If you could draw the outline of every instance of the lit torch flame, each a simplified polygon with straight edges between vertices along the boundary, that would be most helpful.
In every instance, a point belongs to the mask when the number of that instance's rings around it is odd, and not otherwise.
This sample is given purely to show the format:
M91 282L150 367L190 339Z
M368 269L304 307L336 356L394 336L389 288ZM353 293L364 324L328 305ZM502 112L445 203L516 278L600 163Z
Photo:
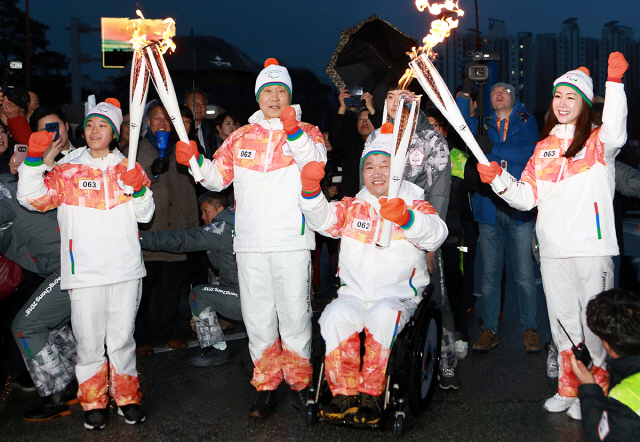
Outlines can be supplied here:
M443 3L436 3L430 4L428 0L416 0L416 6L421 13L425 8L433 15L439 15L444 14L441 18L432 21L430 30L428 35L424 37L423 42L424 46L412 48L412 52L408 53L412 60L424 53L433 60L436 55L431 51L435 45L441 42L450 35L451 29L456 28L459 24L458 18L464 15L464 11L458 7L458 1L451 0L447 0ZM414 77L410 69L407 69L405 73L399 82L399 86L404 90Z

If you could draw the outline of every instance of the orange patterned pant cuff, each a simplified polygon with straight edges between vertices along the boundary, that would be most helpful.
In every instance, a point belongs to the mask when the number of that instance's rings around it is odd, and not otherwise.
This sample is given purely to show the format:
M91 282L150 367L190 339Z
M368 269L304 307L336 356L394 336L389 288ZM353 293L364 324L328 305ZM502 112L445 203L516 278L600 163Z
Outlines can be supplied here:
M307 387L311 381L313 370L309 359L302 357L283 343L282 346L281 360L280 364L285 380L292 390L297 391L301 390Z
M110 367L111 381L111 394L118 406L123 406L133 404L139 404L142 398L142 394L139 390L138 376L123 375L119 375L113 366Z
M95 409L103 409L107 407L108 399L107 391L108 385L108 376L107 363L105 363L96 374L86 381L79 385L78 398L84 411L87 411Z
M386 381L386 369L387 363L391 350L384 347L374 339L372 334L365 328L365 354L363 360L363 364L360 379L359 392L366 393L374 396L378 396L383 393Z
M561 352L561 357L562 363L560 369L560 374L558 384L558 393L563 396L568 397L578 397L578 387L580 383L573 372L570 361L572 350L568 349ZM591 370L595 378L596 383L602 388L604 392L608 391L610 377L608 371L600 367L594 365Z
M267 390L275 390L282 381L283 380L283 376L280 365L280 356L282 351L279 338L274 343L263 352L262 357L258 360L254 361L254 374L251 383L258 391Z
M358 391L360 372L360 338L358 333L354 333L339 344L340 345L325 356L325 374L331 391L334 396L340 394L350 396L357 395Z

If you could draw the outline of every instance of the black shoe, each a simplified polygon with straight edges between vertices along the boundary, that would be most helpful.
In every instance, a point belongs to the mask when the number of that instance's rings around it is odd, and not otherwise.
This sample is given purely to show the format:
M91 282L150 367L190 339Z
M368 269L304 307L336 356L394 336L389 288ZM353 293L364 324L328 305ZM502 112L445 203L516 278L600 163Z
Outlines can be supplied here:
M276 406L276 390L261 390L263 391L258 391L258 395L256 400L252 406L250 410L250 417L265 419L269 417L272 413Z
M124 417L127 424L133 425L142 423L147 419L144 412L139 404L131 404L127 405L118 407L118 415Z
M361 392L360 399L360 403L354 417L354 422L358 424L369 425L378 424L382 416L382 412L380 403L382 396L375 396Z
M297 391L292 390L292 403L295 408L300 412L305 413L308 399L308 387L304 388L304 389Z
M460 383L457 377L453 368L445 368L440 370L438 377L439 383L439 387L444 390L451 390L449 389L458 390L460 387Z
M46 397L42 403L37 407L24 413L24 419L28 421L42 421L51 419L60 416L67 416L71 414L69 407L65 403L62 397L62 393L56 393Z
M320 411L320 415L323 419L332 420L344 420L347 416L354 415L358 409L358 400L357 396L336 395L327 405L322 407Z
M202 354L191 359L190 360L190 364L197 367L203 367L223 365L231 362L232 358L229 350L220 350L216 348L212 347L203 352Z
M85 418L84 425L85 429L90 430L101 430L105 428L106 420L106 409L95 409L93 410L85 411Z

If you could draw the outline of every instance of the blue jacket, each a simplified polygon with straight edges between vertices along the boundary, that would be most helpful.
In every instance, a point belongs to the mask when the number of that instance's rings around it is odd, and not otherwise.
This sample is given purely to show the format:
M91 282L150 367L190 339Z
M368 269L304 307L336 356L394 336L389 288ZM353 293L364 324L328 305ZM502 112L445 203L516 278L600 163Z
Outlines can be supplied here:
M486 155L489 161L496 161L499 165L503 160L507 162L507 169L510 174L519 179L528 161L533 154L536 144L539 140L539 132L535 117L529 113L518 100L515 105L509 117L506 139L503 143L504 125L502 125L499 133L497 126L497 116L494 110L491 116L484 119L485 131L494 144L491 154ZM475 221L495 226L496 212L496 201L500 206L501 210L508 214L520 224L527 222L535 218L535 212L520 212L503 203L499 197L495 198L487 197L476 193L471 200Z

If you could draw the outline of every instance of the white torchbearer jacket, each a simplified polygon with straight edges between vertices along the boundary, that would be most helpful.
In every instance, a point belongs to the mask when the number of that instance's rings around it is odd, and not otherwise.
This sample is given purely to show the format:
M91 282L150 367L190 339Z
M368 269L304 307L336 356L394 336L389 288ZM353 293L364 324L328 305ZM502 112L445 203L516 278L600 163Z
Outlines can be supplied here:
M368 302L374 302L379 299L389 297L412 299L419 303L424 289L430 281L425 252L436 250L444 241L449 233L446 225L429 203L423 200L424 189L403 180L399 195L413 214L413 222L405 231L394 223L390 247L382 249L375 245L381 233L383 221L379 214L380 205L377 198L371 195L365 187L354 198L346 197L340 201L329 203L322 194L310 199L300 196L299 203L310 227L325 236L342 238L339 257L339 275L342 285L337 293L354 295Z
M627 103L623 84L607 81L602 126L595 129L581 151L571 159L563 157L573 138L575 126L564 124L556 125L548 137L539 142L519 181L505 171L491 183L494 191L499 192L501 180L509 188L500 196L514 208L525 211L537 206L538 212L536 231L540 247L540 258L559 258L601 256L614 256L619 254L614 224L613 199L615 188L615 158L626 139Z
M301 192L300 171L310 161L327 162L327 157L322 135L318 128L307 123L299 123L300 130L297 136L287 136L279 119L265 120L262 111L258 111L249 120L249 124L233 132L216 152L212 162L200 156L202 170L205 180L203 184L208 190L219 191L233 183L235 199L235 231L234 252L273 252L315 249L315 234L307 229L304 217L297 203L298 196ZM294 104L298 121L300 121L300 107Z
M119 151L113 151L107 155L105 172L92 164L89 149L83 148L72 152L64 158L64 163L56 166L44 177L47 166L43 164L32 166L25 163L20 164L17 197L20 204L30 210L45 212L56 207L61 239L61 289L71 289L107 285L142 278L146 273L142 257L137 224L151 221L155 208L151 191L148 187L150 182L141 166L136 164L143 177L144 188L132 196L124 195L124 185L119 177L127 171L127 160Z

